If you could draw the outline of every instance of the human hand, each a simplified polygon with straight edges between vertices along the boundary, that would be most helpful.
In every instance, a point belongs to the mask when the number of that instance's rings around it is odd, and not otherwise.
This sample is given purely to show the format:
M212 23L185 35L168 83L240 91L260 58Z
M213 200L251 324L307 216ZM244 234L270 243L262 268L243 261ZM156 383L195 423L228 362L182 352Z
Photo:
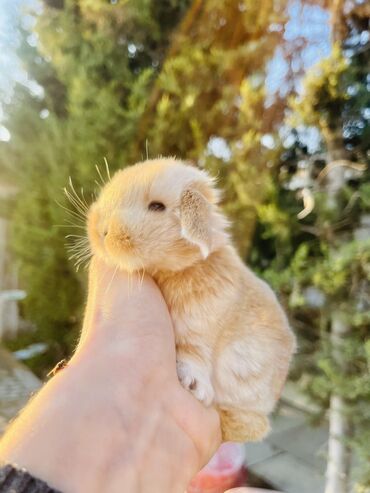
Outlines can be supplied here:
M219 419L215 409L207 409L180 385L177 378L173 331L168 311L160 292L154 281L147 277L140 279L115 270L93 258L90 268L89 295L80 343L67 368L50 380L27 407L6 435L0 447L0 460L18 464L65 493L89 492L172 493L183 493L192 477L212 456L220 442Z
M243 487L239 488L234 488L230 490L228 490L224 493L251 493L251 490L245 487L246 488Z
M238 488L234 488L230 490L228 490L224 493L280 493L276 491L275 491L257 488L249 487L242 487Z

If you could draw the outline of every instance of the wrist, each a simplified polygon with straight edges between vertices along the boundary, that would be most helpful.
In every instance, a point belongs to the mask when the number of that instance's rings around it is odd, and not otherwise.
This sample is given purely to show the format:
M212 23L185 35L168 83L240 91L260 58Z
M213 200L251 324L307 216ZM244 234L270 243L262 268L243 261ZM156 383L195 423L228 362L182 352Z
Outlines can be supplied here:
M71 493L83 491L98 491L102 484L104 467L108 467L114 453L126 439L123 427L118 425L117 412L106 397L100 384L87 388L84 382L93 382L94 374L90 380L85 377L86 367L79 365L71 365L51 379L31 401L21 415L11 426L0 445L0 461L8 463L13 463L28 470L31 474L44 480L51 486L65 493ZM111 429L115 429L116 433L113 441Z

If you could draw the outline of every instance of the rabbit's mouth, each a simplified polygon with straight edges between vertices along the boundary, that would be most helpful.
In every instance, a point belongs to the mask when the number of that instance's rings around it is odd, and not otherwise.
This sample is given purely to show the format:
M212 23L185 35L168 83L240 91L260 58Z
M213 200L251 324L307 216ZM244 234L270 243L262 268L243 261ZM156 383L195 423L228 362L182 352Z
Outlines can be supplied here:
M109 258L109 262L115 266L130 273L141 271L145 270L145 266L138 253L135 249L126 245L121 244L119 249L118 247L113 249L109 248L106 249L106 254Z

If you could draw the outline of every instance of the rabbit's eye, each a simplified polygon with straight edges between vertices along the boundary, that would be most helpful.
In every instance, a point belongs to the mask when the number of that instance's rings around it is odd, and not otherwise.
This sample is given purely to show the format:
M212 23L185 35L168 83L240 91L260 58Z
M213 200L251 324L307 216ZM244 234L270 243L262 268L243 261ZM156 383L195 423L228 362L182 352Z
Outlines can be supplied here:
M166 209L165 205L161 202L153 201L148 205L148 209L151 211L163 211Z

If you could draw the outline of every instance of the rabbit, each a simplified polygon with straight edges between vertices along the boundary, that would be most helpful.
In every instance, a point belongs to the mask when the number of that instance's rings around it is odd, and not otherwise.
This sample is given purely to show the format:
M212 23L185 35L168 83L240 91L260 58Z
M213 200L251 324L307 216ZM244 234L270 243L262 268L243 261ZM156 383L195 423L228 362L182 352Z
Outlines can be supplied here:
M214 181L206 172L174 158L161 158L141 162L117 172L101 191L98 198L88 211L87 228L91 252L117 268L132 272L145 272L152 276L161 290L172 318L175 333L177 372L181 384L206 406L215 406L220 415L222 437L224 441L258 441L264 438L270 427L268 418L278 399L287 376L290 361L295 348L295 339L285 314L269 286L255 275L240 259L227 232L228 222L219 207L220 193L215 186Z

